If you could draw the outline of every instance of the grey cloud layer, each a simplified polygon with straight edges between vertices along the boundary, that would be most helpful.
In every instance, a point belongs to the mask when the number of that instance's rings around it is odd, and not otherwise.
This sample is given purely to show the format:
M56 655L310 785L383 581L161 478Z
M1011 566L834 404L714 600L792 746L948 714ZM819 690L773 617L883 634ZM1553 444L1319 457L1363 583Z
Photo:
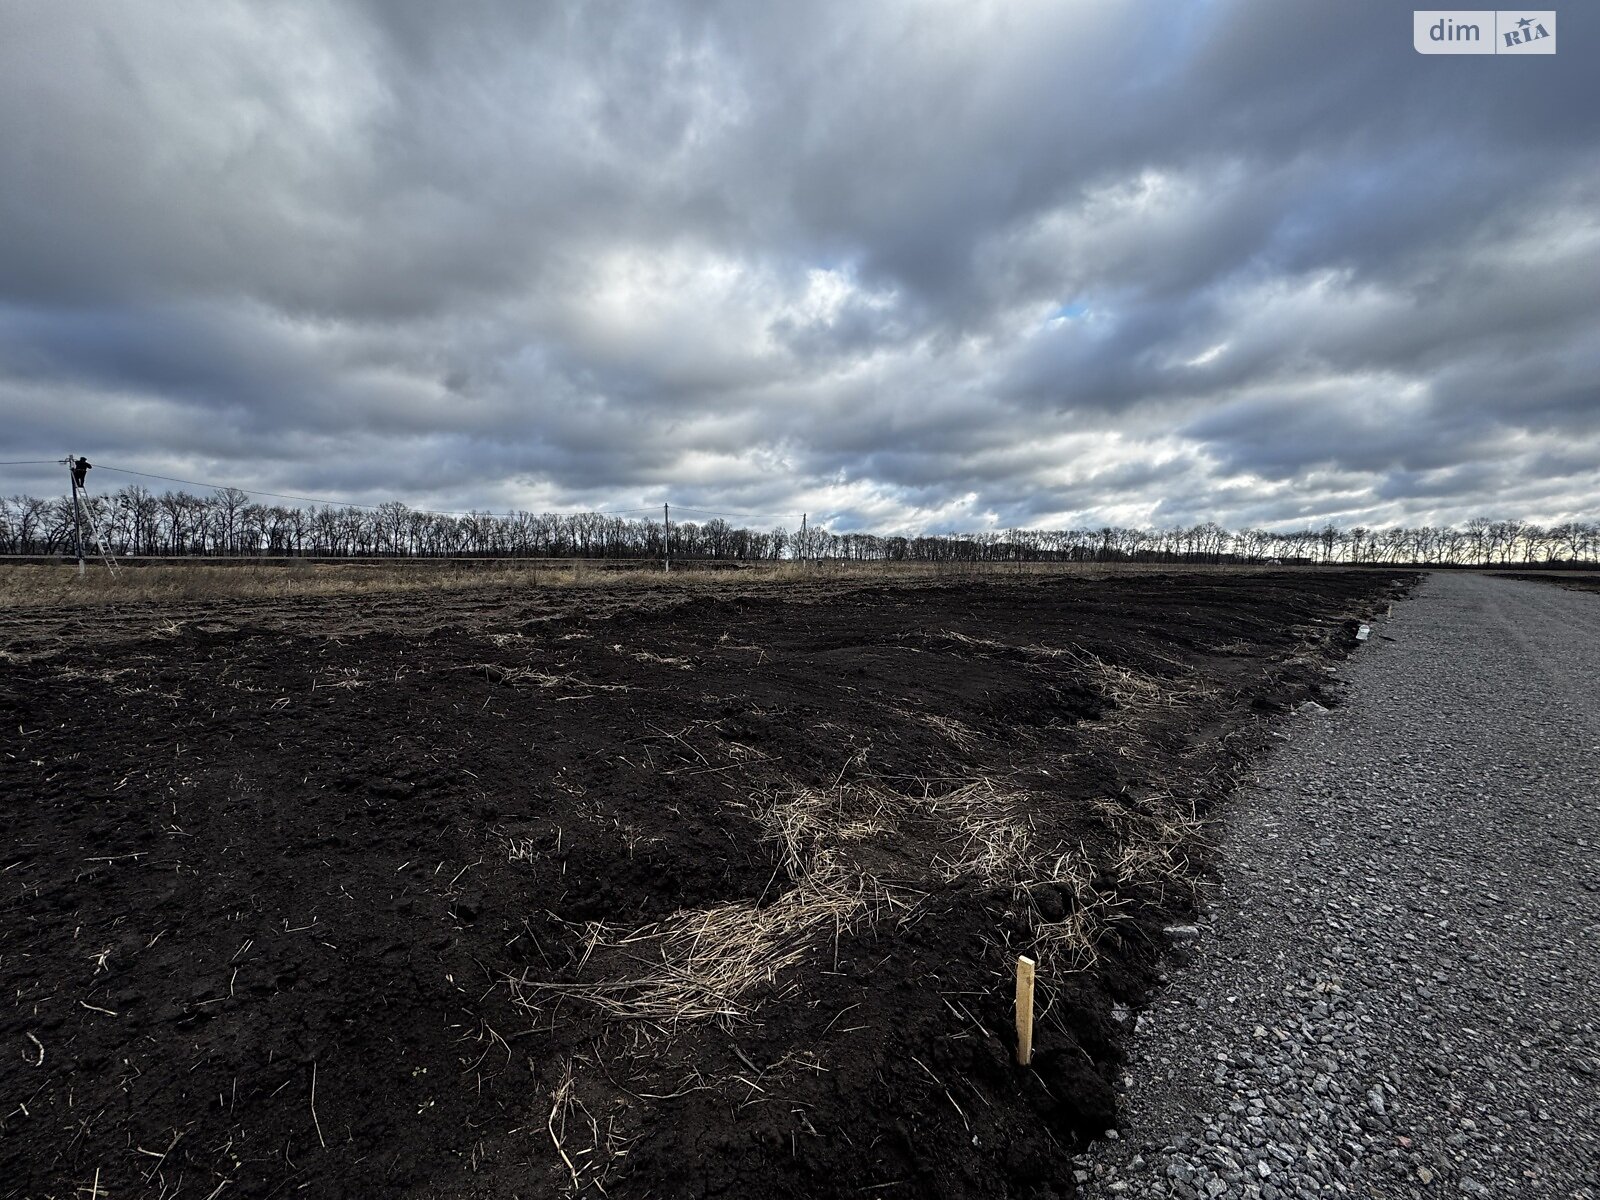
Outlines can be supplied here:
M1410 50L1410 13L1379 2L1315 6L1264 0L1077 5L268 4L76 5L20 0L0 12L0 459L57 456L67 446L122 465L266 488L457 508L679 502L904 529L1023 523L1452 521L1482 512L1558 520L1600 509L1600 153L1599 18L1563 9L1555 58L1421 58ZM11 468L0 487L49 485Z

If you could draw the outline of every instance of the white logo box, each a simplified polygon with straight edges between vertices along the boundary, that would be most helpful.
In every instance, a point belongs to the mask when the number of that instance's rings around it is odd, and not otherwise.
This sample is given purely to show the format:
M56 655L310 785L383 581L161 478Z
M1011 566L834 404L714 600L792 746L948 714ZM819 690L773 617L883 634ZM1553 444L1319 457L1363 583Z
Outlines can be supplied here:
M1414 49L1421 54L1554 54L1556 50L1556 10L1414 10Z

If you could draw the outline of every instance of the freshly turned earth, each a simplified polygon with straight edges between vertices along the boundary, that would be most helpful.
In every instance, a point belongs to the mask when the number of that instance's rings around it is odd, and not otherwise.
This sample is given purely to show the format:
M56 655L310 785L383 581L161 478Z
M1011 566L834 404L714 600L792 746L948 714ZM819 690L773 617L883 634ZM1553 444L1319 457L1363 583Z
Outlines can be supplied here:
M8 831L0 857L0 1196L273 1196L557 1196L581 1189L616 1196L1068 1195L1073 1150L1108 1124L1127 1007L1147 996L1170 923L1186 916L1206 847L1185 841L1163 880L1118 869L1133 831L1215 803L1258 749L1273 715L1322 691L1360 623L1403 589L1403 577L1377 570L722 583L706 587L483 589L417 596L151 606L0 616L0 803ZM665 970L660 931L699 913L766 914L796 903L796 870L763 813L799 795L856 831L815 854L877 897L866 916L799 930L783 967L676 1020L628 1014L642 979ZM1090 968L1042 958L1034 1069L1012 1064L1011 971L1044 922L1069 921L1088 894L1110 915ZM1034 879L977 867L982 839L933 800L979 795L1040 865ZM1084 864L1087 891L1070 893L1049 873L1056 850Z

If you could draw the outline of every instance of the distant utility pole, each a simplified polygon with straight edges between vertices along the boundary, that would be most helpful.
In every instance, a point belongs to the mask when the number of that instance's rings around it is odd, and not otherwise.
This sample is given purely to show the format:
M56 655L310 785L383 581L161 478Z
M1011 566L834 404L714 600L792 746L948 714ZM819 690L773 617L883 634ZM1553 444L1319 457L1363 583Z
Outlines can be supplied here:
M800 541L800 553L802 562L808 561L808 539L807 528L808 514L803 512L802 521L802 533Z
M70 455L61 462L68 466L74 522L74 547L78 563L78 573L81 578L85 573L85 565L81 508L79 495L84 483L85 474L91 466L87 459Z
M664 522L663 546L664 562L664 573L670 573L670 505L664 502L663 506Z

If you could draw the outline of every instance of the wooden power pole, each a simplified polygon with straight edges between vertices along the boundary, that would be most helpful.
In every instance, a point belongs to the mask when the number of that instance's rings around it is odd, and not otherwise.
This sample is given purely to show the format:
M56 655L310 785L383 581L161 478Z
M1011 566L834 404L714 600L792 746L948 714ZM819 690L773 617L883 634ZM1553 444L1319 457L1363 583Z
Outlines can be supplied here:
M663 541L664 573L670 573L670 505L664 502L663 507L664 520Z
M71 491L71 499L74 521L74 547L78 564L78 573L81 578L85 573L85 563L83 539L82 518L79 495L82 474L87 468L87 462L80 468L81 460L69 454L64 461L69 470L69 480Z

